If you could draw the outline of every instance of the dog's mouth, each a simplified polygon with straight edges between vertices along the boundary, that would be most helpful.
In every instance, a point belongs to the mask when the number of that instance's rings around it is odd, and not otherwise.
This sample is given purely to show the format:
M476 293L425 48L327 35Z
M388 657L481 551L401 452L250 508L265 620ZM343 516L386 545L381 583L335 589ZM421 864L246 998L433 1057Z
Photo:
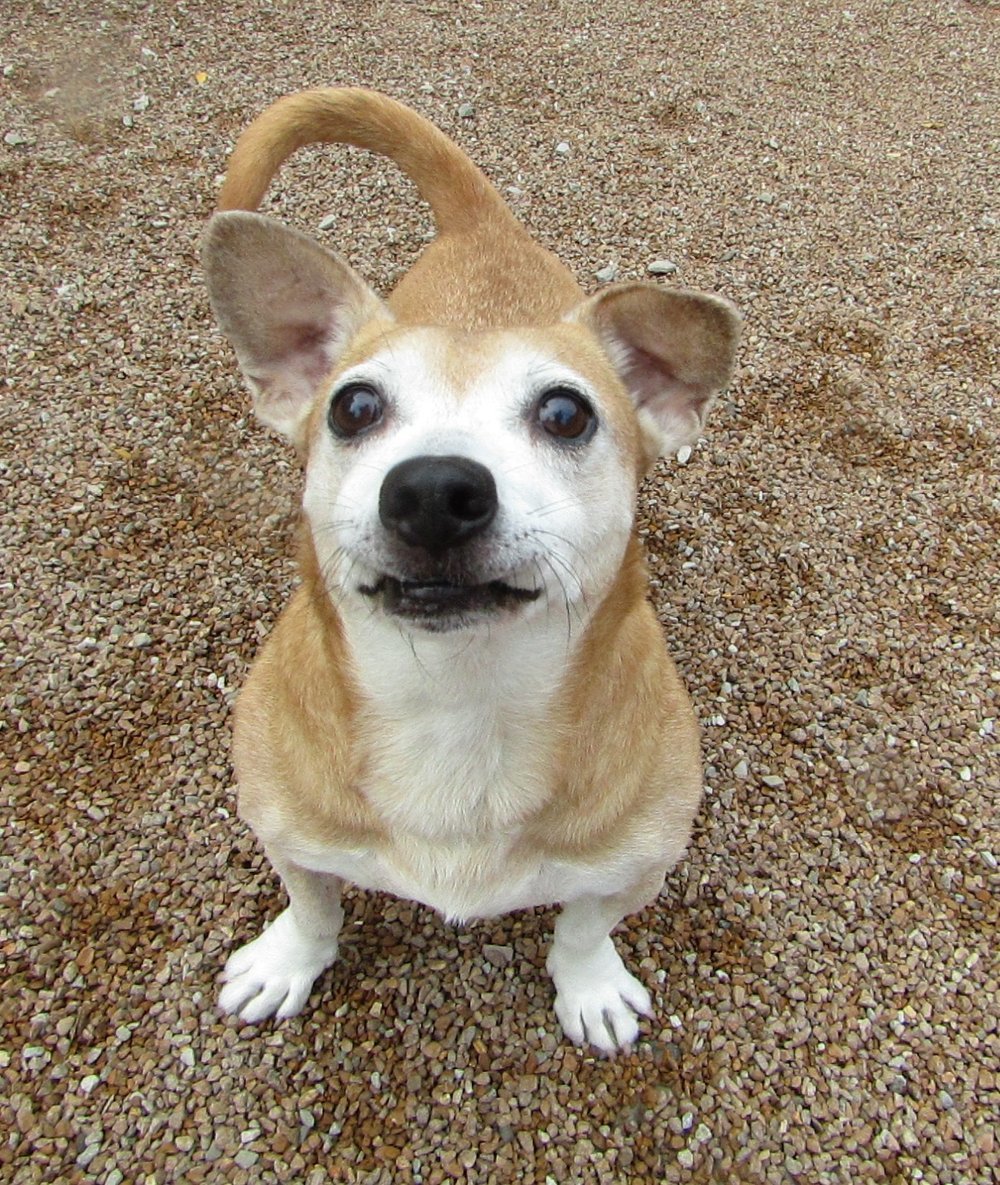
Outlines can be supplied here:
M364 596L378 600L386 613L409 620L426 628L440 630L456 628L477 619L513 610L538 598L542 588L522 588L497 580L480 584L460 584L443 581L407 581L384 573L371 585L358 588Z

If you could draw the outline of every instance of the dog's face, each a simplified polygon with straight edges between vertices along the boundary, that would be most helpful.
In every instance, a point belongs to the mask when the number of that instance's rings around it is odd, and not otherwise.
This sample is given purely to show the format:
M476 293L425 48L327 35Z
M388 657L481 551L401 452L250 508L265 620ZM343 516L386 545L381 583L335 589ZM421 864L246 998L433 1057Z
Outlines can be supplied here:
M397 325L389 308L338 258L301 235L257 215L231 212L212 219L203 252L215 314L234 345L261 418L295 441L306 460L305 508L324 583L345 613L379 614L413 629L443 631L549 612L569 629L603 598L618 572L632 529L635 486L652 459L695 438L731 367L739 319L726 301L700 294L637 284L609 290L582 303L554 326L483 332Z
M338 372L309 417L305 507L324 579L339 603L352 601L421 629L443 631L513 615L554 613L561 624L603 593L617 570L630 533L640 444L634 412L609 367L595 352L570 348L581 334L568 326L554 331L466 334L437 329L390 329L367 346L367 354Z

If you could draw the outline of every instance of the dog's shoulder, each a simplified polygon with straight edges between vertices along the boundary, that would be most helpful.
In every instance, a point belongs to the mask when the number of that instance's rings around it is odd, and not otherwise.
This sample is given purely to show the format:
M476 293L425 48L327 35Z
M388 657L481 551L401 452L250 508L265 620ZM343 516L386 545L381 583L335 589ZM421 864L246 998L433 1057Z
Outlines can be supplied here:
M267 843L281 844L288 835L307 834L350 846L372 842L383 828L357 789L359 750L356 742L358 694L351 675L349 658L334 614L327 614L305 585L295 592L255 661L235 706L233 756L240 789L239 813Z
M564 691L562 741L555 754L552 794L530 828L530 841L548 855L574 859L597 859L601 852L652 842L660 850L683 848L702 789L698 728L691 703L667 649L655 614L646 597L635 594L646 583L639 547L633 543L616 585L596 615Z

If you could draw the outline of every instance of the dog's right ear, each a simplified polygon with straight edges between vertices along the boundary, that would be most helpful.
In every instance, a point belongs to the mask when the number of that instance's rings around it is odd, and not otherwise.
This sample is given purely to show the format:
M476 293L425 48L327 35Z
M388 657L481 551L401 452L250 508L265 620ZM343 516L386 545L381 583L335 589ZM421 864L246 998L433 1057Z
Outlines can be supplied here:
M238 361L253 397L255 411L261 420L299 445L306 417L322 381L329 376L345 347L362 325L373 318L393 319L387 307L345 262L304 235L258 214L240 211L216 214L210 221L202 239L201 252L212 307L221 329L235 348Z

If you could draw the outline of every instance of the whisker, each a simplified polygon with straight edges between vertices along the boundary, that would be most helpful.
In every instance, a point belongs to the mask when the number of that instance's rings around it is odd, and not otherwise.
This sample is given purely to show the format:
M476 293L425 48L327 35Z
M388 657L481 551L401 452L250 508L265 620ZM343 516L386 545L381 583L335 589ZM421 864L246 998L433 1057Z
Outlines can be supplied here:
M540 507L534 508L529 512L532 517L542 517L556 512L560 510L575 506L577 503L575 499L567 497L553 501Z
M507 476L529 466L534 467L536 462L533 457L524 461L512 464L500 470L501 476Z
M564 558L553 553L549 553L544 557L551 568L554 563L558 563L564 572L571 578L579 592L579 598L582 602L585 609L589 612L589 601L582 582L578 574ZM582 624L584 617L578 608L576 610L578 618ZM563 588L565 595L565 584Z
M582 548L563 535L543 528L535 527L531 532L536 536L544 536L555 540L563 544L578 554L584 560L585 554Z
M570 601L565 586L561 577L547 555L544 560L551 571L561 591L566 612L567 632L567 650L572 643L572 617L570 607Z
M435 680L430 671L422 661L418 655L413 634L405 630L401 624L397 622L397 628L400 635L406 642L417 666L425 675L428 679Z
M316 525L312 528L314 532L321 535L327 533L343 530L347 528L356 528L357 525L355 519L343 519L339 520L330 520Z
M545 597L546 613L547 619L551 619L551 614L552 608L551 601L546 585L544 572L538 557L533 557L532 562L532 567L537 573L537 580L539 587L545 590Z
M449 661L454 662L461 658L473 645L475 641L475 635L470 630L468 639L463 647L459 650L451 655ZM489 639L491 628L491 623L487 621L487 634Z

